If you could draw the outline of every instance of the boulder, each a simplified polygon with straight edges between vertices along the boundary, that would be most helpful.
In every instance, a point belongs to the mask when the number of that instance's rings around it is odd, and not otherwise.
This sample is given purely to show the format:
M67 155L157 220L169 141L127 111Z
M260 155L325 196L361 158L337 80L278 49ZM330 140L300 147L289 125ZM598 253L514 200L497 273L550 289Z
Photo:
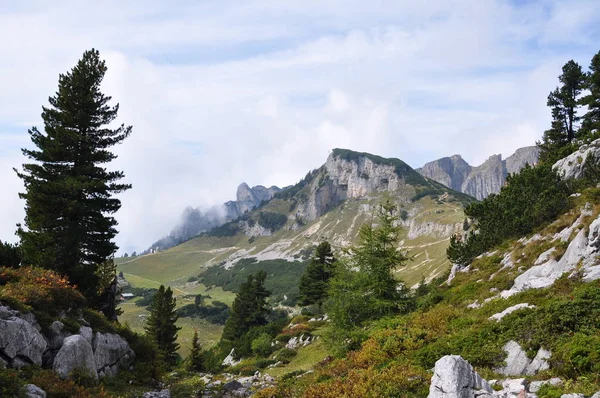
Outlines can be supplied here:
M240 363L241 359L239 360L235 360L235 351L233 348L226 358L222 361L222 365L225 366L234 366Z
M42 356L47 346L45 339L37 329L29 322L17 316L19 313L7 307L0 306L0 356L8 366L18 368L32 364L42 366Z
M29 398L46 398L46 392L37 386L33 384L28 384L24 386L25 390L25 395Z
M505 316L515 311L522 309L535 308L535 305L531 305L527 303L521 303L510 307L501 312L494 314L488 318L491 320L495 320L498 321L502 319Z
M244 386L240 382L236 380L233 380L229 382L224 384L223 386L223 390L229 391L233 391L238 390L244 388Z
M591 155L600 160L600 139L597 139L589 144L581 146L579 150L558 161L553 165L553 169L555 170L566 179L578 179L582 177L585 169L588 164L588 157Z
M51 350L58 350L63 344L64 339L72 334L65 329L64 323L58 321L54 321L50 326L48 334L48 345Z
M430 392L428 398L473 398L477 395L478 397L491 396L493 391L489 384L475 372L470 364L460 356L453 355L449 355L443 357L436 362L430 388Z
M87 370L93 378L98 379L97 368L92 347L84 337L80 335L73 335L64 339L63 345L58 352L54 359L53 368L58 374L63 379L67 378L74 369Z
M79 334L85 338L91 346L93 343L93 331L90 327L86 326L81 326L79 330Z
M134 353L125 339L118 335L114 334L108 334L96 333L93 339L92 347L93 349L97 372L101 375L113 376L117 374L119 370L128 368L134 357Z
M548 369L549 365L547 361L551 356L551 352L542 348L539 349L534 359L530 360L520 345L516 342L511 340L512 341L507 342L503 348L507 355L505 360L506 364L505 366L496 370L498 373L510 376L533 375L542 370Z
M147 392L143 394L143 398L171 398L170 390L166 389L163 389L163 390L155 392Z

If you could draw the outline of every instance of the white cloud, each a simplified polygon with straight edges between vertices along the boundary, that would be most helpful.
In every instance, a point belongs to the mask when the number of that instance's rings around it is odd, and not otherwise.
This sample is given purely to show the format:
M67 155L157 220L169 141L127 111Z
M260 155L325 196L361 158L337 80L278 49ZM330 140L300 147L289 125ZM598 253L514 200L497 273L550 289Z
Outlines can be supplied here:
M135 127L132 136L115 150L120 156L113 166L123 170L134 188L121 196L124 205L117 215L121 232L116 241L127 251L144 249L155 239L167 233L185 206L207 206L232 199L238 183L290 185L324 162L331 149L341 147L401 158L416 167L438 157L459 153L475 165L494 153L508 155L520 146L532 145L549 122L544 98L554 86L562 64L572 57L586 65L597 50L597 32L584 28L597 19L598 10L593 1L569 3L546 1L521 6L498 0L408 2L316 1L231 1L179 2L177 7L163 1L125 2L42 2L23 5L0 15L0 35L13 39L0 41L0 86L4 88L0 103L0 178L4 186L0 194L0 239L12 239L14 224L23 218L22 203L15 197L20 185L10 168L24 162L17 149L26 143L26 127L39 122L41 107L55 90L58 74L70 69L85 48L98 47L109 68L103 89L121 104L120 120ZM560 25L568 34L555 35Z

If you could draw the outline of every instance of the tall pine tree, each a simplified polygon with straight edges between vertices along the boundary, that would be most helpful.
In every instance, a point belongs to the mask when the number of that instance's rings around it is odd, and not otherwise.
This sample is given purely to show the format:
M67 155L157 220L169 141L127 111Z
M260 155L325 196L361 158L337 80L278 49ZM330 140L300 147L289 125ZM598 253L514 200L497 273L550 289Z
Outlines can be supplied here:
M176 300L170 287L166 288L161 285L153 298L150 308L150 314L145 329L147 333L157 345L163 356L166 363L172 366L175 365L179 357L177 351L180 347L177 342L177 332L181 329L175 325L178 318L176 310Z
M317 304L320 310L323 303L327 296L327 291L330 280L334 273L334 267L335 259L329 242L325 241L317 246L315 253L300 280L299 287L300 296L299 305L308 305Z
M600 138L600 50L592 59L586 81L586 87L590 93L581 99L581 104L586 105L588 109L582 119L581 135L584 140L589 141Z
M562 67L562 74L558 77L561 85L549 94L547 104L550 108L552 113L552 119L551 128L544 132L542 140L538 145L542 151L540 156L542 161L551 163L570 153L572 149L572 144L577 135L578 125L580 118L577 113L580 102L580 97L586 81L586 77L580 65L571 60Z
M20 237L24 262L55 270L66 275L97 307L98 285L97 268L115 253L117 246L112 240L115 236L117 222L112 216L122 205L114 195L129 189L132 185L117 183L125 175L120 171L110 171L104 166L117 157L109 149L122 141L131 133L132 127L123 125L116 128L107 127L117 118L119 105L110 106L111 98L99 90L107 69L97 50L87 50L72 70L59 76L58 92L49 98L50 107L43 107L42 117L45 131L41 132L35 127L29 130L30 138L36 149L22 149L23 154L34 162L23 164L23 170L16 173L24 181L25 193L18 194L25 200L26 215L24 225L20 225L17 232Z

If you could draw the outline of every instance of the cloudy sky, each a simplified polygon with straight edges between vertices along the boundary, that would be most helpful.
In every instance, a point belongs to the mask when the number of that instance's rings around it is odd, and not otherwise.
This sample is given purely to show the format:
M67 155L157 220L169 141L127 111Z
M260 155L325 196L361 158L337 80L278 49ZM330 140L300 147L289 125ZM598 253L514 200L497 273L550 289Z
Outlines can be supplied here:
M120 121L135 126L131 137L115 149L120 156L113 166L123 170L134 188L121 196L123 206L117 215L120 224L117 242L126 251L143 249L170 230L185 206L207 206L233 199L238 183L287 186L299 180L309 170L322 165L332 148L343 147L402 159L414 167L440 157L459 153L472 164L478 164L494 153L510 154L518 147L534 144L550 122L545 103L548 92L556 86L561 65L572 58L586 66L594 53L600 50L600 4L596 1L445 0L415 1L346 0L200 1L0 1L0 239L14 241L15 224L23 218L23 202L17 198L21 185L11 169L23 163L20 147L31 147L26 129L41 125L40 110L57 88L58 74L71 68L87 48L99 49L109 68L102 90L121 104Z

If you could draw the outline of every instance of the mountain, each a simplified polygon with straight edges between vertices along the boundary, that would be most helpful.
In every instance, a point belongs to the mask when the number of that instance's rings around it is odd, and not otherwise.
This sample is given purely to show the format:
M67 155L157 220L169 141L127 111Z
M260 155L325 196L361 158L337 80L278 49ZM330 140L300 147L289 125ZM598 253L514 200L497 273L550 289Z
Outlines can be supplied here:
M492 155L482 164L478 166L471 166L459 155L454 155L450 157L446 157L427 163L422 168L416 169L420 174L453 189L467 194L481 200L490 194L499 192L505 181L507 175L518 172L527 164L533 165L538 162L539 149L536 145L517 149L514 154L503 160L501 155Z
M197 208L188 207L184 209L178 224L168 235L153 243L144 253L145 254L168 249L188 240L203 232L223 224L259 206L262 202L270 200L274 194L282 190L275 186L268 188L261 185L255 186L251 188L244 182L238 186L236 194L236 201L229 201L220 206L214 206L204 210Z
M226 208L237 210L239 217L209 230L170 249L131 259L120 259L119 271L156 282L182 286L191 278L198 277L204 285L220 286L227 290L235 289L236 281L248 272L264 268L269 271L268 287L291 300L297 292L297 280L314 248L321 240L328 240L337 252L356 241L360 226L371 221L378 210L378 205L386 196L391 198L397 206L403 228L403 246L410 250L414 260L397 273L411 286L417 284L423 277L430 279L447 271L450 267L445 252L450 235L462 229L464 219L463 206L474 199L419 174L403 161L344 149L335 149L320 168L310 171L298 184L276 192L262 189L248 190L244 183L238 190L237 204L225 204ZM273 193L273 197L249 209Z

